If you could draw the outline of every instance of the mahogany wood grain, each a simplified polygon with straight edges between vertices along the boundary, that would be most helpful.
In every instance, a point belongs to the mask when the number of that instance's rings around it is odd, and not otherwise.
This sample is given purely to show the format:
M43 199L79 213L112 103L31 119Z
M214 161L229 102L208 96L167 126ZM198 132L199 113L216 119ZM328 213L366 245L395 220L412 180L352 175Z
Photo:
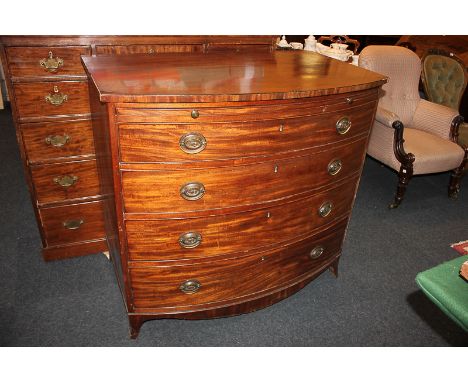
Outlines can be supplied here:
M46 120L56 116L73 115L89 115L90 111L89 103L88 86L87 82L62 81L58 82L19 83L14 84L14 91L19 112L20 121L26 122L34 120ZM58 106L53 105L45 100L45 97L50 94L54 94L54 86L57 86L59 93L67 96L69 98Z
M299 194L306 196L311 194L318 188L344 178L360 170L365 152L366 136L352 143L327 149L321 153L241 166L192 169L177 168L172 171L122 171L122 189L125 213L143 213L147 212L164 213L177 213L208 210L240 206L257 205L274 200L278 201ZM181 187L190 182L202 183L206 193L198 200L185 200L180 194ZM335 175L329 175L327 166L335 159L341 160L343 168Z
M84 256L89 255L100 254L108 249L106 238L105 237L99 239L87 241L69 243L52 246L44 247L42 251L42 256L45 261L52 261L71 258L79 256Z
M101 101L109 102L215 102L238 101L256 101L278 99L290 99L344 93L378 87L386 82L386 78L379 74L336 60L315 53L304 51L276 51L271 53L247 52L243 54L229 53L183 54L103 56L97 57L82 57L87 71L92 77L98 89Z
M129 260L165 260L169 261L211 258L229 253L235 253L246 252L267 246L278 245L286 241L308 235L321 227L348 214L355 193L356 177L332 188L296 202L276 205L274 207L260 210L208 217L185 219L132 220L126 220L126 231L128 239L128 252ZM196 248L183 248L179 243L179 236L189 232L195 232L201 234L201 242ZM318 211L323 202L331 202L333 206L332 211L328 216L323 217L319 215Z
M71 242L63 245L51 247L47 245L36 193L40 186L34 183L31 177L30 164L49 164L59 162L94 158L94 147L89 131L90 125L83 121L77 123L77 119L90 119L86 85L87 77L81 65L80 55L96 54L99 47L119 46L118 52L137 52L143 47L143 51L150 53L150 50L185 50L188 45L192 49L206 51L208 44L217 43L225 43L235 49L241 44L253 45L260 49L264 46L273 47L277 36L77 36L0 36L0 52L17 132L17 138L33 205L44 248L44 259L66 258L75 254L79 256L94 252L100 248L105 249L105 244L101 237L100 244L92 244L96 235L91 232L87 238L83 237L84 242ZM53 91L53 85L64 86L63 80L70 85L67 96L77 94L79 108L71 107L70 98L61 106L54 107L47 105L38 107L31 95L35 94L38 86L46 81L50 86L46 93ZM48 147L44 150L42 135L48 135L66 134L71 137L70 141L60 149ZM39 64L39 60L48 57L49 52L63 60L64 64L52 73L47 71ZM37 101L43 101L45 94L37 94ZM61 206L68 201L60 201Z
M330 258L328 265L326 262L320 269L315 269L291 281L288 285L273 289L257 296L253 299L246 298L216 307L208 307L202 308L198 305L197 310L182 312L170 311L161 308L157 314L148 313L156 309L138 309L138 313L129 313L128 316L130 328L130 339L137 339L142 324L147 321L157 319L166 319L170 318L177 319L186 319L191 320L208 319L233 316L252 312L272 305L290 296L306 286L310 282L316 278L327 268L336 267L340 256Z
M333 256L339 253L347 221L343 221L335 227L286 247L280 247L274 250L240 258L232 258L228 260L212 261L209 265L193 263L189 265L180 265L169 267L130 267L135 308L168 308L180 311L193 310L194 306L206 304L219 305L233 299L239 299L247 296L251 299L255 298L255 294L287 284L292 280L315 269L319 269ZM196 280L200 282L201 286L197 293L190 294L183 293L178 287L187 280ZM322 246L324 250L322 255L316 259L310 257L311 250L318 246Z
M13 81L25 81L29 77L54 77L61 76L86 75L81 62L80 55L91 55L91 46L75 46L59 47L55 46L33 47L22 47L7 47L6 51L8 63ZM56 71L52 72L40 65L40 60L49 58L50 51L55 59L59 58L63 60L63 65L59 66Z
M179 124L119 124L120 157L123 162L167 162L168 158L173 162L184 162L214 160L224 160L232 158L239 158L274 155L285 152L296 152L317 146L332 144L366 133L373 117L375 106L374 102L341 111L314 116L287 118L275 120L221 123ZM203 136L206 141L206 147L203 151L193 154L184 152L179 145L185 134L194 133ZM339 134L336 129L336 123L344 116L348 117L353 125L347 134Z
M56 246L62 244L73 243L101 239L105 237L105 231L102 216L103 214L101 201L90 202L58 207L43 208L39 209L42 220L47 246ZM63 224L68 221L79 221L83 221L79 228L75 229L68 229Z
M244 313L269 305L289 295L329 268L337 275L338 261L364 158L369 132L375 112L379 88L386 80L383 76L307 52L284 52L264 53L247 51L242 54L221 52L166 54L139 54L82 58L89 77L99 175L105 182L101 185L107 233L130 320L132 337L137 335L142 322L147 319L164 317L207 318ZM187 162L177 147L184 132L202 131L209 137L206 150ZM183 199L180 194L181 187L190 182L201 182L206 190L200 199L193 201ZM193 248L180 248L178 241L182 233L201 231L202 242ZM351 129L339 137L335 118L351 118ZM281 137L264 129L276 129L283 134L285 129L296 133L281 141ZM319 216L320 206L332 205L330 215ZM329 164L342 163L341 170L334 175Z
M36 189L36 196L39 204L44 204L67 200L77 199L100 195L100 189L97 171L96 160L87 160L75 162L43 165L31 167L31 174L34 185ZM63 186L54 180L57 178L66 177L64 176L77 177L71 186Z
M377 89L370 89L365 91L327 96L304 98L296 100L278 100L264 101L253 104L248 102L198 103L118 103L116 107L117 119L120 123L132 122L143 123L173 123L202 124L214 122L219 123L275 120L306 116L314 116L325 113L334 112L345 112L352 107L365 107L364 105L374 102L377 95ZM193 110L199 114L196 118L192 117Z
M118 55L131 54L138 54L145 53L149 54L164 53L176 53L199 52L203 52L204 48L203 44L134 44L130 45L96 45L96 55L105 55L114 54ZM232 48L232 44L230 47Z
M88 120L72 120L64 122L57 121L51 122L40 122L25 124L21 124L20 128L23 139L28 162L32 164L47 163L52 163L60 161L68 161L85 157L93 158L95 154L93 138L92 123ZM68 142L59 147L47 143L46 138L56 136L69 136Z

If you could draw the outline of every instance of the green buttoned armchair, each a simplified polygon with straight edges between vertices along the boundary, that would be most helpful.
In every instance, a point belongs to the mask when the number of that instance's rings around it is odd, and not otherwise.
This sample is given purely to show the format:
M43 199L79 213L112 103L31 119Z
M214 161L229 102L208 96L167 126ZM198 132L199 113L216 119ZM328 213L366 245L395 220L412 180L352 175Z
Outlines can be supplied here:
M449 53L440 49L429 49L423 56L421 60L422 64L421 80L423 85L424 91L429 101L434 102L449 107L458 111L460 106L460 103L468 82L468 73L465 63L453 53ZM459 129L458 143L464 147L468 147L468 123L462 123Z

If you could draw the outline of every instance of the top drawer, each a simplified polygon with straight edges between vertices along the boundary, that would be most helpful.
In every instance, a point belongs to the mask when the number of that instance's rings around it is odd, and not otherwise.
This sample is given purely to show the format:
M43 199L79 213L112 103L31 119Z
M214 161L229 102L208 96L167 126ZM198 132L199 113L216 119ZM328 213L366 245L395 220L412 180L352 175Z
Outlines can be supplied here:
M59 76L64 75L68 76L77 75L84 76L86 75L80 59L80 55L91 55L91 48L88 46L79 46L57 47L52 46L48 47L10 47L6 48L6 53L10 72L12 77L27 77L38 76L42 77Z
M136 123L193 123L247 121L260 121L322 114L328 112L341 111L345 112L349 108L362 106L377 99L377 88L365 91L320 97L315 97L298 100L273 102L261 101L251 104L239 102L234 102L220 108L213 104L193 103L157 104L140 104L136 103L126 104L118 104L116 108L117 121L121 123L131 122Z
M197 52L203 52L203 45L201 44L198 45L194 44L136 44L132 45L96 45L96 54L101 55L109 54L110 55L115 55L140 54L145 53L149 54L158 53L174 53Z

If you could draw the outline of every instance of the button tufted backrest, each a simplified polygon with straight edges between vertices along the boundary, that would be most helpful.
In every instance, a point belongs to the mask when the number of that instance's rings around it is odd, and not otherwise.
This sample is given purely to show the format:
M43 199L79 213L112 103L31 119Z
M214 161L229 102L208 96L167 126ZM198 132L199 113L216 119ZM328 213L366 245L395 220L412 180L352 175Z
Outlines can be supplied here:
M418 89L421 70L421 63L419 57L413 52L406 48L397 46L384 46L372 45L363 49L359 57L359 66L382 74L388 76L388 82L382 88L382 94L378 105L397 114L405 125L410 124L413 118L414 113L420 101Z
M422 77L425 91L429 101L447 106L456 110L458 110L464 90L466 86L466 69L463 63L452 57L448 54L432 54L430 52L423 57L423 62Z

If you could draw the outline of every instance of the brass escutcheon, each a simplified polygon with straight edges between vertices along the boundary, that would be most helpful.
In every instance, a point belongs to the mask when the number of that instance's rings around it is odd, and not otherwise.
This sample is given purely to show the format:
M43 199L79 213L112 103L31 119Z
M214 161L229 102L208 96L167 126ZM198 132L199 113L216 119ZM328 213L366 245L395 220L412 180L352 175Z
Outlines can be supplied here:
M319 258L324 252L324 247L322 246L317 246L311 250L310 255L309 253L310 258L315 259Z
M198 280L194 279L190 279L192 280L188 280L182 283L179 288L183 293L188 294L192 294L198 292L201 286L201 284Z
M338 133L342 135L347 133L350 129L352 124L349 117L346 116L341 118L336 122L336 129Z
M63 222L63 226L68 229L71 230L75 230L80 228L80 227L84 222L84 220L83 219L80 219L76 220L68 220Z
M53 178L53 181L59 185L65 188L69 187L73 185L77 182L78 178L77 176L73 175L63 175L65 176L60 176Z
M54 93L52 94L49 93L46 97L45 95L45 101L55 106L59 106L63 104L64 102L68 100L68 96L66 94L60 93L59 94L59 90L57 86L54 86L53 89Z
M60 148L69 142L70 138L71 137L66 134L62 135L52 135L45 138L45 140L46 144L51 145L54 147Z
M333 206L331 202L327 201L328 202L324 202L319 208L318 212L321 217L325 217L329 215L332 210L332 209Z
M201 244L202 240L202 235L197 232L186 232L179 237L179 243L181 247L189 249L198 247Z
M202 151L206 148L207 142L205 138L202 134L196 132L192 132L184 135L179 139L179 145L182 151L189 154L194 154L198 153Z
M200 199L204 196L205 192L205 188L203 184L198 182L191 182L183 185L180 189L180 193L181 197L185 199L190 201L194 201Z
M342 167L342 163L340 159L335 159L328 164L327 169L329 174L333 176L340 172L340 171Z
M191 112L191 116L194 120L195 119L199 117L199 111L197 110L192 110Z
M62 59L58 57L53 58L53 54L50 50L47 57L49 58L44 58L39 61L40 66L41 66L46 70L50 72L56 72L64 63L63 59Z

